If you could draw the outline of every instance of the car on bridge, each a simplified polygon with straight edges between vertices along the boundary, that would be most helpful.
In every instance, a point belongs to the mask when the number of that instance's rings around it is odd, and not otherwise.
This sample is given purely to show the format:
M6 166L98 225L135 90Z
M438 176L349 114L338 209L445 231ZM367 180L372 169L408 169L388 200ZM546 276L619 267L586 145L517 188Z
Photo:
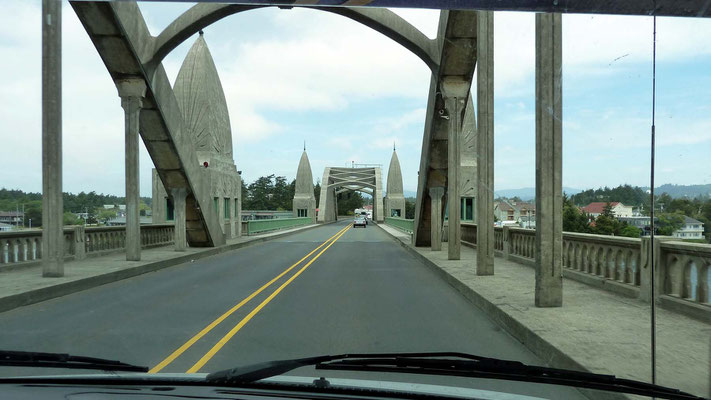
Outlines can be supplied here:
M353 226L354 228L358 226L361 226L365 228L367 227L367 221L365 217L358 215L354 218Z

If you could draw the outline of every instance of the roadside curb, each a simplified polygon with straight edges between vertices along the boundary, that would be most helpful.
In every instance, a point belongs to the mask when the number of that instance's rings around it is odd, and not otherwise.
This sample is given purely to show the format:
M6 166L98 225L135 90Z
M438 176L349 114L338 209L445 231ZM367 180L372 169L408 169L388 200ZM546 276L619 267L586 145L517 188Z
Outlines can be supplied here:
M481 310L496 324L521 343L549 366L553 368L566 369L595 373L576 361L572 357L560 350L509 314L487 299L416 250L413 246L406 243L385 229L378 227L392 239L421 261L451 286L464 296L468 301ZM590 399L617 400L631 400L631 397L620 393L590 390L582 388L574 388Z
M328 224L318 223L299 229L270 235L265 237L251 236L252 240L213 248L195 253L177 255L171 258L144 264L136 267L106 273L46 287L36 289L0 298L0 313L20 307L33 304L74 293L144 274L179 265L195 260L206 258L230 251L239 249L313 229Z

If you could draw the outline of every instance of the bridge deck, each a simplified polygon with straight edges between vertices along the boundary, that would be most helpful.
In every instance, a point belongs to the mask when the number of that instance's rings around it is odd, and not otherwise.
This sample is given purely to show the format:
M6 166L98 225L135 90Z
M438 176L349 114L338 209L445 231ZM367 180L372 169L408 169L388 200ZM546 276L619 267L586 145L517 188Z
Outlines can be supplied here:
M221 254L134 277L62 297L0 313L0 341L5 348L82 354L115 359L156 368L162 365L160 372L212 371L260 361L346 352L459 351L518 360L534 364L545 364L523 345L502 330L422 262L397 245L386 233L371 224L366 228L352 228L349 221L342 221ZM347 375L365 379L402 380L503 390L548 398L581 399L582 395L574 389L531 384L446 377L399 376L370 373ZM235 310L172 361L161 362L228 310ZM230 331L236 332L205 364L193 369ZM306 368L294 372L303 376L322 376L324 372ZM255 295L239 309L234 306L251 295ZM259 288L272 279L274 283L260 293ZM342 376L346 373L329 372L327 376ZM5 369L0 374L23 373ZM306 256L295 269L287 269ZM330 237L330 242L313 252ZM69 263L68 276L73 273Z
M462 261L446 261L447 251L433 252L426 248L403 249L388 233L409 247L409 236L387 226L342 230L349 224L345 221L275 238L268 242L197 260L206 249L191 249L179 260L170 248L147 249L143 263L165 259L174 267L0 313L0 342L8 349L66 352L119 359L153 367L215 319L277 275L273 283L164 368L163 372L183 372L194 366L219 339L254 310L258 312L199 370L206 371L252 362L325 353L385 351L433 351L454 350L562 367L581 367L592 371L643 380L649 378L649 309L644 303L566 279L564 285L564 308L537 308L533 306L534 269L498 258L494 277L475 276L476 250L462 247ZM663 309L658 310L659 382L701 395L708 395L708 361L711 326ZM43 280L33 268L3 273L0 289L4 295L77 280L84 274L135 264L123 261L121 253L67 264L67 277ZM513 387L528 394L566 398L580 397L576 391L540 387L536 393L527 392L526 386ZM336 238L326 250L310 252L329 238ZM486 387L513 389L511 385L492 382ZM269 300L268 296L283 284L285 289ZM280 276L281 272L301 260L297 267ZM297 272L312 260L303 274ZM444 378L434 383L451 382Z

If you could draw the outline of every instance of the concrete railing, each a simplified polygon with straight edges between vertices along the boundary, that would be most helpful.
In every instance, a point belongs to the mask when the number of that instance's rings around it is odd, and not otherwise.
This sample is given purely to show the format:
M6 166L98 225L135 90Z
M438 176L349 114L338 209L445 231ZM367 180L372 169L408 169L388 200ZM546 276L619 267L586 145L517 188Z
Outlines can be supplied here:
M475 247L477 242L477 226L475 223L463 222L459 224L461 224L461 241L466 245L470 246ZM497 254L502 255L504 248L504 244L503 229L500 227L494 227L494 249Z
M243 230L246 225L246 230L243 231L243 234L248 235L270 231L291 228L310 224L313 220L309 217L303 217L299 218L281 218L258 220L254 220L246 221L245 225L243 222Z
M563 232L563 273L565 277L633 298L648 299L650 279L642 275L647 264L647 248L650 244L650 238L643 239L579 233ZM681 242L669 237L658 237L656 246L657 299L665 306L694 317L708 320L711 316L711 305L709 301L709 276L711 269L711 245ZM494 228L496 254L516 262L533 266L536 258L535 230L509 227ZM476 224L461 223L461 235L463 244L476 247Z
M121 250L125 248L125 227L121 226L113 227L95 227L72 226L64 228L64 252L66 260L82 259L89 255L99 255ZM42 229L37 229L7 232L0 232L0 264L5 270L15 266L25 266L39 263L42 257ZM173 243L174 233L174 228L172 224L141 225L141 240L143 248L147 248L168 245Z
M412 234L414 230L414 219L407 219L395 217L386 217L384 223L405 232L409 234Z
M660 295L660 299L663 305L711 321L711 307L709 295L711 268L711 245L673 241L667 238L658 242L659 256L657 265L661 267L657 272L659 285L657 291Z

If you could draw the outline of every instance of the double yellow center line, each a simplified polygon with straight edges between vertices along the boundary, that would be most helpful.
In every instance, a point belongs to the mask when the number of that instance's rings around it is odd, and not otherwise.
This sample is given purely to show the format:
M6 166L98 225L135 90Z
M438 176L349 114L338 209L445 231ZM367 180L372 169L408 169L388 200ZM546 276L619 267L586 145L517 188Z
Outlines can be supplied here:
M274 283L299 265L305 260L320 249L323 249L300 269L266 298L236 325L219 341L196 363L186 373L192 373L197 372L240 330L263 308L287 286L317 259L332 245L351 228L350 224L329 238L316 248L261 287L252 293L212 322L149 371L149 373L156 373L162 370L218 325L235 312Z

